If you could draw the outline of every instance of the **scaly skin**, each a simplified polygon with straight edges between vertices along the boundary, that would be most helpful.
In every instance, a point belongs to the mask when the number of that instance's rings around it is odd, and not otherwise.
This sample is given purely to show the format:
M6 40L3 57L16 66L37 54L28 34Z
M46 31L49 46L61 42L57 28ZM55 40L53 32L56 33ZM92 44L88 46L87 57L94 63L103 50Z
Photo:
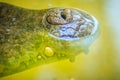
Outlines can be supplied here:
M95 19L88 14L82 11L76 9L70 8L55 8L40 10L34 10L26 9L18 7L8 4L4 3L0 3L0 77L1 77L19 72L39 65L48 63L53 62L59 60L66 59L70 58L71 62L73 60L75 56L88 48L90 44L94 41L97 36L99 31L98 26L98 25Z

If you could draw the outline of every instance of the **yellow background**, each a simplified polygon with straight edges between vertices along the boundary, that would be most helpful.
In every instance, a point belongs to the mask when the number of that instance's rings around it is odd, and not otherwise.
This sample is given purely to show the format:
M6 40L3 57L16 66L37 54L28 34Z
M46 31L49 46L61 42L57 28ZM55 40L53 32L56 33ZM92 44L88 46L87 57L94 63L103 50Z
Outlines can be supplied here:
M98 19L100 26L101 31L100 35L95 41L89 48L89 50L90 50L88 54L81 53L81 54L77 56L75 62L72 63L67 60L60 61L48 64L41 65L38 67L33 68L16 74L1 78L0 79L1 80L120 80L120 62L119 64L120 58L120 53L117 49L118 46L115 45L116 37L115 30L114 32L114 27L118 27L116 26L111 26L114 24L109 21L109 20L111 16L108 16L109 12L107 12L107 10L111 12L112 9L114 13L114 8L110 8L106 5L111 1L114 1L112 0L0 0L1 2L5 2L9 3L22 7L32 9L42 9L54 7L70 7L79 8L85 10L93 15Z

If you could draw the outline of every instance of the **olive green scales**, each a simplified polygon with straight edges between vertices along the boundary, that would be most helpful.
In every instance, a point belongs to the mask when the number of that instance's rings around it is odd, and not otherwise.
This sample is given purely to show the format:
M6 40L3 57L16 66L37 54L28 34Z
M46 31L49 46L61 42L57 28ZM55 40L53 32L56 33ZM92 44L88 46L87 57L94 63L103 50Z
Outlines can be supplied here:
M36 10L26 9L15 6L5 3L0 2L0 77L16 73L36 66L57 61L64 59L70 59L70 61L73 61L76 55L81 53L82 52L88 52L85 50L87 50L89 46L96 38L99 33L99 29L98 24L95 18L84 11L72 8L53 8L40 10Z

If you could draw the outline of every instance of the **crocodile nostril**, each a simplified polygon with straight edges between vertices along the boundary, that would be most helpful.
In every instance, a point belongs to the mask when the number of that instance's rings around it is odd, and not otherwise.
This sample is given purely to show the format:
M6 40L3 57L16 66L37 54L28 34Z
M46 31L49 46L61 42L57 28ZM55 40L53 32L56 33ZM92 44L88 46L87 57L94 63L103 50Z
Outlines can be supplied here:
M66 19L67 18L65 14L61 14L61 16L65 21Z
M63 9L61 13L61 19L62 17L65 21L70 22L71 22L73 17L71 9Z

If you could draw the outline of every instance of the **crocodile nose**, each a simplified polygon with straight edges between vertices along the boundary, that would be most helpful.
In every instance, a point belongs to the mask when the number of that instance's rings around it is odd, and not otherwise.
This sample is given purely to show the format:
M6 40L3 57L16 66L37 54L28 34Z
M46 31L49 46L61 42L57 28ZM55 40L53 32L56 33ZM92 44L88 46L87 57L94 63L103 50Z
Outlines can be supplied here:
M72 10L67 8L63 9L56 9L49 11L49 13L47 15L47 19L46 19L49 24L58 25L67 24L65 23L70 23L71 22L73 18L72 14Z

